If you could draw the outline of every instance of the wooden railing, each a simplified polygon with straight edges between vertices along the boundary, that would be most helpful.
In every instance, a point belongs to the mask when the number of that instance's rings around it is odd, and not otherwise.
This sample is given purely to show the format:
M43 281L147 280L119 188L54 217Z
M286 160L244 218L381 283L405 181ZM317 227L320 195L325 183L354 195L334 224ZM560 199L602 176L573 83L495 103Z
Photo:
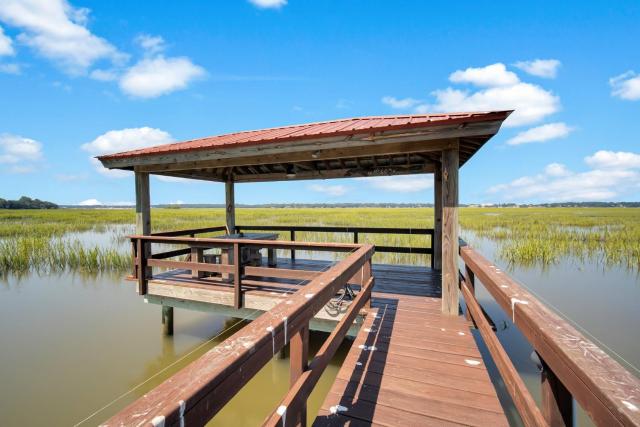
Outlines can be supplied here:
M577 401L597 425L616 426L640 425L640 381L606 353L567 322L545 306L519 284L465 243L460 243L460 255L464 264L464 271L460 276L460 286L467 308L467 315L476 325L504 381L506 387L525 425L530 426L549 425L554 426L573 425L573 398ZM541 409L537 406L491 327L489 320L475 297L475 280L479 280L532 346L540 360L542 400Z
M257 245L278 248L316 250L329 248L349 252L345 258L326 271L321 272L296 292L172 377L136 401L104 424L109 426L134 425L204 425L284 346L290 343L290 389L280 405L266 421L268 425L280 424L286 426L305 424L307 399L327 365L332 358L358 313L370 299L374 281L371 272L371 258L374 252L373 245L319 244L288 242L180 238L176 237L132 236L137 241L138 253L145 252L141 246L152 242L191 242L195 240L213 245L234 244L234 253L239 245ZM313 359L308 365L309 320L354 276L361 278L362 287L345 314ZM143 275L145 263L141 262L137 269ZM227 271L227 267L217 266L222 270Z
M417 235L430 236L424 247L407 247L385 246L376 245L376 253L383 253L425 254L430 256L432 269L434 264L433 255L433 245L434 229L420 228L401 228L379 227L351 227L329 226L298 226L236 225L235 230L239 233L243 231L278 231L289 232L290 237L290 241L296 241L296 232L348 233L353 235L353 243L359 243L359 234L386 234ZM295 260L295 249L291 251L291 259Z

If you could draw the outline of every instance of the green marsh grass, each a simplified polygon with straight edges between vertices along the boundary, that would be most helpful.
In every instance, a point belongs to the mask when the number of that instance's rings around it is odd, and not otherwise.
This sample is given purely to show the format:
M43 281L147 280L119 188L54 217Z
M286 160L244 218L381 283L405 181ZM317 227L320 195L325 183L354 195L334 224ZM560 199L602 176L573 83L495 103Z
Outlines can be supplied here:
M465 233L479 238L488 239L496 244L498 257L515 266L548 266L566 258L573 258L583 262L596 262L606 266L618 265L634 271L640 270L640 210L631 208L460 208L461 237L465 238ZM0 210L0 273L5 274L12 272L77 270L91 272L114 271L124 272L130 268L130 256L126 244L126 235L133 230L135 216L132 209L61 209L44 211L26 210ZM236 223L243 225L308 225L433 228L433 209L426 208L238 208ZM224 209L152 209L152 226L154 231L162 231L204 227L224 224ZM430 244L427 236L361 234L358 241L391 246L423 246ZM352 235L343 233L296 232L296 239L302 241L329 242L352 242ZM397 254L376 254L377 262L429 265L428 257L423 255ZM112 245L100 245L69 237L70 233L78 233L88 231L111 233ZM286 241L290 234L283 232L279 237Z

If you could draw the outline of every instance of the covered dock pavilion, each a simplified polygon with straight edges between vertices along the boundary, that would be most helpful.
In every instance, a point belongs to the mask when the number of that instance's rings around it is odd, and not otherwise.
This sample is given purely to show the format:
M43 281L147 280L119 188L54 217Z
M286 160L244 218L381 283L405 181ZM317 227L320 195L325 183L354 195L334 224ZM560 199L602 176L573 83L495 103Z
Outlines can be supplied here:
M504 425L508 422L470 329L477 327L525 425L571 425L573 398L597 421L623 425L640 425L639 381L510 278L470 248L458 242L458 171L498 130L511 111L352 118L222 135L98 157L105 167L135 172L137 234L132 237L132 276L140 294L162 306L167 334L172 332L174 306L226 308L227 313L241 317L250 312L260 312L250 324L105 423L115 425L205 425L282 347L290 346L291 385L288 393L265 421L265 425L306 425L306 400L342 340L350 332L356 339L319 414L308 414L316 425ZM434 228L418 230L395 228L375 229L357 224L352 227L261 226L236 224L234 193L235 183L405 175L410 174L434 174ZM149 174L226 183L226 224L203 229L151 232ZM473 296L476 276L505 311L510 314L537 351L541 361L543 392L541 409L536 405L495 335L491 322ZM430 238L423 248L379 247L357 241L361 233L421 234ZM407 266L378 265L371 262L374 252L421 253L430 256L430 264ZM296 242L295 231L311 230L353 233L354 244ZM343 255L334 263L296 259L296 250L337 252ZM312 358L308 353L308 328L331 330L326 342ZM261 249L290 251L290 257L265 264L254 257ZM264 235L239 234L254 231L284 231L291 234L288 241L263 239ZM153 244L170 244L181 248L152 254ZM326 315L337 300L346 304L336 315ZM225 235L206 239L197 234L220 232ZM220 256L206 258L209 249L220 250ZM461 316L460 293L467 309ZM459 269L460 257L465 265L462 274ZM355 293L346 299L347 289Z

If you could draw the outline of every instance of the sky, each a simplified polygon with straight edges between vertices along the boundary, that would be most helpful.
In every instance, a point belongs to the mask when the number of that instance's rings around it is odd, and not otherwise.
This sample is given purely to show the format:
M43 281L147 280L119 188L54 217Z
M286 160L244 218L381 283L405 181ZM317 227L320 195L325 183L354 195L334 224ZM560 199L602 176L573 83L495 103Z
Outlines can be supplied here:
M24 195L64 204L131 204L135 198L132 174L105 171L93 157L101 154L224 133L347 117L516 109L497 134L460 171L460 202L467 203L598 201L640 201L640 24L640 3L636 1L497 2L479 1L438 2L350 0L238 0L221 2L163 1L151 3L126 1L0 0L0 198L14 199ZM236 185L236 203L341 203L362 202L428 203L434 200L432 175L414 175L405 177L243 184ZM218 183L151 178L151 203L223 203L225 186Z

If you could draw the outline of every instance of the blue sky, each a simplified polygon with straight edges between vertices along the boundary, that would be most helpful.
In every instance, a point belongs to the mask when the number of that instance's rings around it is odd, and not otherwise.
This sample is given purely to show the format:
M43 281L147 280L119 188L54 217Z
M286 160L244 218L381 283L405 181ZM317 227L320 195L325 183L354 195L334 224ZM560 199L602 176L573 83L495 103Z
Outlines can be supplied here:
M136 2L124 1L0 0L0 198L16 198L24 194L68 205L94 199L106 203L134 201L133 177L105 173L89 158L103 152L243 130L354 116L464 110L516 108L516 113L498 134L461 171L461 203L569 201L573 200L640 200L640 25L639 2L455 2L455 6L441 2L243 0L220 2ZM329 202L433 202L431 175L388 179L320 181L237 185L238 203ZM152 179L152 203L222 203L223 184L161 181Z

